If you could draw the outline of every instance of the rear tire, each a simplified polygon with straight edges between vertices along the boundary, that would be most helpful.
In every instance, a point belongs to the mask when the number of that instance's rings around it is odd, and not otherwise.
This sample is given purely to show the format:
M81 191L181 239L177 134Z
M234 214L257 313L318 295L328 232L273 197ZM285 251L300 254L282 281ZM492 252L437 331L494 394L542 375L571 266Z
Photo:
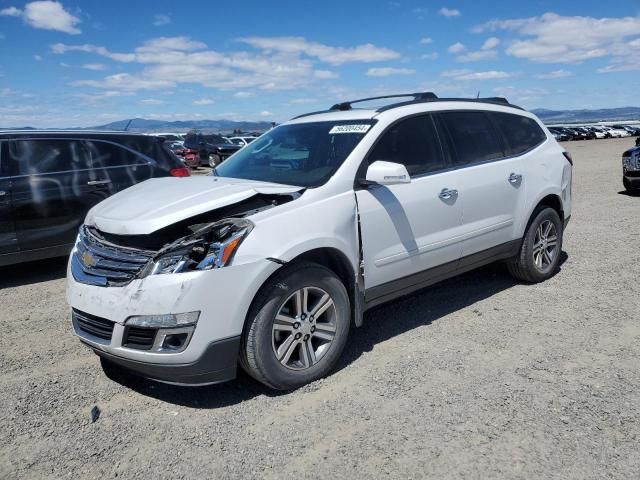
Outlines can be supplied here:
M304 262L285 268L273 277L257 296L249 314L242 341L240 363L246 372L261 383L278 390L294 389L323 377L335 366L347 342L351 318L350 300L344 284L331 270L314 263Z
M527 227L518 255L506 263L511 275L518 280L530 283L538 283L548 279L556 273L559 264L563 237L563 226L559 215L553 208L542 206L537 209L532 216L532 220Z

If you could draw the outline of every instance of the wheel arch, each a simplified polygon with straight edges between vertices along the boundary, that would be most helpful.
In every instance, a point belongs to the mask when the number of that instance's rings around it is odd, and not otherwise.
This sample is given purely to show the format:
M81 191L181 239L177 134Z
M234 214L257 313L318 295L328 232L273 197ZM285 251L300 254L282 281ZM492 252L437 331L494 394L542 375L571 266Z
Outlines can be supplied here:
M362 326L362 314L363 294L359 291L356 274L350 261L345 253L338 249L333 247L320 247L305 251L292 258L291 260L285 261L273 258L268 259L282 266L271 274L262 284L255 295L247 312L243 328L243 333L248 323L250 316L255 310L256 301L260 298L263 291L275 277L282 274L284 269L303 262L308 262L318 264L332 271L343 283L347 291L351 305L352 316L352 320L356 326Z
M558 214L560 216L561 222L564 222L565 216L563 203L560 195L555 192L551 192L547 191L540 195L540 197L537 202L533 203L533 207L529 210L525 220L521 225L519 237L524 237L525 232L533 220L536 213L540 207L549 207L554 209Z

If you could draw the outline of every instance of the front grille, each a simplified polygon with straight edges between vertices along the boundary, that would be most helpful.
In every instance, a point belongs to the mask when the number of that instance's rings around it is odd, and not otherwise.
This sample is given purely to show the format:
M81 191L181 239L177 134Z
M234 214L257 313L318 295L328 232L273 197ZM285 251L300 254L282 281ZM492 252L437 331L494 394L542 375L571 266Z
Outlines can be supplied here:
M119 286L127 284L139 274L142 269L152 257L152 252L117 246L100 239L84 226L80 232L72 260L72 270L77 281L89 284L103 286Z
M72 320L76 328L81 331L104 340L111 340L115 323L103 318L99 317L73 309L72 312Z
M150 328L130 327L126 327L123 339L123 346L130 348L144 350L149 350L153 345L157 331L157 329Z

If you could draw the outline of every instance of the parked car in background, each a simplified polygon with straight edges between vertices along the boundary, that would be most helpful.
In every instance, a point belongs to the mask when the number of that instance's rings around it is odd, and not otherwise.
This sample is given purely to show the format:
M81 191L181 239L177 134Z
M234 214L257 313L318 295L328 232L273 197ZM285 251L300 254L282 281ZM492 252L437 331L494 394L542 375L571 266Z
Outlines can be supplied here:
M185 137L185 135L180 133L149 133L150 136L162 137L167 141L184 141Z
M640 127L636 127L628 125L615 125L614 128L624 130L628 132L630 136L635 136L640 134Z
M229 141L234 144L242 147L247 145L259 137L247 136L234 136L236 137L232 137L228 138Z
M592 126L586 126L588 127L584 127L594 135L596 139L601 139L606 138L606 134L602 131Z
M613 138L619 138L626 137L630 136L630 133L626 130L622 128L618 128L611 126L604 126L603 128L608 132L612 139Z
M2 131L0 137L0 265L4 265L68 254L72 247L79 227L90 208L111 195L150 178L189 175L189 170L165 147L162 139L144 135L80 131Z
M233 144L219 135L215 134L188 133L185 138L185 147L199 152L200 164L207 165L213 168L221 163L241 148L241 146Z
M572 159L534 115L500 99L438 99L432 92L399 96L403 101L375 109L353 108L360 101L342 102L325 111L301 116L274 128L218 166L211 176L191 178L182 183L158 178L112 197L91 211L79 233L67 276L67 293L75 334L101 357L105 370L123 368L156 380L189 385L216 383L235 378L238 361L252 377L274 389L293 389L323 377L335 367L349 341L349 328L362 325L365 310L494 261L506 261L511 274L518 280L533 283L552 278L560 265L564 231L571 214ZM104 247L119 260L109 263Z
M630 149L624 152L622 158L623 182L624 189L631 192L640 190L640 138L636 143L636 147Z
M572 139L571 135L561 129L554 127L549 127L549 131L553 134L555 139L558 141L568 141Z

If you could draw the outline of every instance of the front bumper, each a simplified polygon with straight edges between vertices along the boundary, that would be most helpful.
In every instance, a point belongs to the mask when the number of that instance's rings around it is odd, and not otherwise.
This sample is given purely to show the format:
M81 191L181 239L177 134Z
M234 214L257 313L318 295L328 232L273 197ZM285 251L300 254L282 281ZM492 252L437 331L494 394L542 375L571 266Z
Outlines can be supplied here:
M73 324L76 335L99 355L145 376L168 382L194 384L215 382L233 378L238 351L238 339L241 334L251 302L262 285L281 265L264 259L250 263L206 271L149 276L143 279L135 279L126 285L118 287L108 287L85 284L75 279L69 266L67 273L67 301L72 308L106 323L111 330L111 334L103 335L99 329L93 334ZM125 347L126 321L130 316L175 314L200 311L198 322L186 348L179 352L161 352ZM218 342L229 342L221 352Z
M219 383L234 379L236 375L238 353L240 344L240 336L232 338L211 342L200 357L194 362L183 364L161 364L138 361L118 356L102 350L94 349L95 353L102 358L125 369L143 377L166 383L181 385L195 386Z

